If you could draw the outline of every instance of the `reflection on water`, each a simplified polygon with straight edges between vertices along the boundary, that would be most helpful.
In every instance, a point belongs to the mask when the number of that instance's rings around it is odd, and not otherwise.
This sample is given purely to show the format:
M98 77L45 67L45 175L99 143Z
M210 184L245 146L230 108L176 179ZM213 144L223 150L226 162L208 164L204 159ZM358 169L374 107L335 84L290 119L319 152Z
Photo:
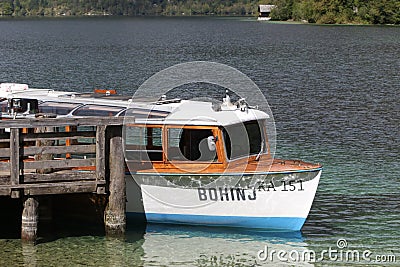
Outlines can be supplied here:
M321 266L325 264L341 266L347 261L335 259L340 251L337 246L337 238L329 244L323 235L310 239L300 232L281 232L253 231L242 229L210 227L187 226L152 224L136 226L131 224L124 239L88 236L61 238L51 242L41 243L35 246L22 243L18 240L0 240L0 246L4 253L0 260L0 265L3 266L12 261L14 266L126 266L278 266ZM350 246L342 249L346 258L347 251L357 250L361 253L366 250L372 251L372 256L381 253L387 253L387 255L396 255L396 251L384 250L378 246L366 246L359 243L355 236L346 236L345 242ZM360 253L360 261L351 258L350 263L366 264ZM337 250L332 256L321 252L329 249Z
M268 264L275 265L279 262L276 257L272 259L269 258L263 261L258 258L257 253L262 250L267 246L269 250L300 251L304 250L309 245L304 242L301 232L272 232L252 231L241 229L218 228L214 227L176 226L153 224L148 224L144 238L143 249L144 253L143 260L145 266L159 265L194 266L252 266ZM299 265L309 265L305 261Z
M32 267L41 266L133 266L142 266L144 261L142 259L144 252L142 246L143 242L144 226L129 232L128 240L111 238L107 238L103 236L85 236L61 238L50 242L40 243L35 246L28 244L21 243L19 239L7 240L0 240L0 247L3 253L0 259L0 266L28 266Z
M26 266L37 266L37 247L32 244L22 244L22 249L23 265Z
M236 229L208 227L149 224L132 227L127 231L125 239L88 236L61 238L51 242L41 243L35 246L22 243L18 240L0 241L0 247L6 249L5 253L0 259L0 265L3 266L12 260L15 266L47 266L51 265L64 266L82 265L87 266L256 266L268 264L274 265L279 262L276 257L260 260L256 254L268 246L268 251L275 250L291 251L295 250L300 252L307 249L308 245L304 240L300 232L278 232L250 231L242 229ZM300 262L296 265L306 266L310 264L306 262Z

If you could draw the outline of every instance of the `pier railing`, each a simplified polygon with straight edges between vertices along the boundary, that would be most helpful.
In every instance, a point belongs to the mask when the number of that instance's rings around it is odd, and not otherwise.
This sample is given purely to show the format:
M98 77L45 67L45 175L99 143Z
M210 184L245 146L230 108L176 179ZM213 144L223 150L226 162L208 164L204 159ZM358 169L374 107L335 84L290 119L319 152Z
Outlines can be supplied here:
M105 211L105 216L109 218L110 224L115 224L114 216L125 216L125 184L124 180L125 164L123 155L122 132L124 118L119 117L53 118L45 117L22 119L0 120L0 196L10 196L14 198L24 197L24 210L29 207L37 208L38 204L36 196L56 194L77 193L109 194L109 204L112 208ZM135 118L130 118L132 124ZM33 239L28 235L27 239ZM24 227L24 217L22 227Z

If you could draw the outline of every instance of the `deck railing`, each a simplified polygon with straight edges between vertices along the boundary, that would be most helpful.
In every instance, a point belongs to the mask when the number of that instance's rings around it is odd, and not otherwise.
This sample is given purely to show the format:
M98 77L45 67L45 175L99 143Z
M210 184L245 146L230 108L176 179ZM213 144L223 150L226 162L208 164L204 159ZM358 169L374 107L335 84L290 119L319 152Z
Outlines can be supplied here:
M32 222L37 222L36 217L39 200L36 196L44 195L74 193L84 193L109 194L108 206L105 211L106 230L123 232L125 221L117 218L125 218L125 163L123 154L122 131L124 122L134 123L134 118L112 117L54 118L44 117L20 119L0 120L0 195L24 199L24 210L22 224L22 238L28 240L33 240L36 236L36 231L30 231ZM25 214L36 214L32 217ZM31 225L24 228L24 219L26 225Z
M105 193L106 177L106 169L109 159L109 145L111 134L117 128L122 128L123 118L111 117L86 117L84 118L45 118L4 120L0 121L0 175L0 195L9 195L14 198L19 197L23 194L28 195L59 194L63 193L94 192L101 194ZM66 131L66 127L76 129L72 131Z

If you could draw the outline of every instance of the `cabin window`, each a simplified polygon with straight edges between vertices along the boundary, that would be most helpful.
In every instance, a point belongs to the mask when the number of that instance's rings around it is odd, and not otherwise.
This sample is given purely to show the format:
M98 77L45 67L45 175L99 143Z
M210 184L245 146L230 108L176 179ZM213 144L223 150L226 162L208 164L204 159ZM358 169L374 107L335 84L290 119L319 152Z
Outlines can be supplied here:
M126 156L128 160L141 161L163 161L162 150L162 127L126 127L125 138L125 142Z
M126 110L125 110L118 115L121 116L133 116L136 118L150 118L148 119L157 118L163 118L167 117L170 113L171 112L154 110L146 109L134 108L130 108Z
M204 161L208 162L213 161L217 161L217 155L215 150L210 150L208 143L208 138L213 136L213 133L211 129L199 129L177 128L168 128L168 159L172 161Z
M66 103L50 102L44 102L39 105L39 112L42 113L51 113L59 115L66 115L70 113L70 112L81 104Z
M255 155L266 152L265 140L264 135L262 128L264 124L261 122L256 121L252 121L241 124L238 124L227 126L223 129L223 134L226 151L228 159L234 159L244 157L251 155Z
M94 105L86 105L80 108L73 112L74 117L75 116L114 116L124 109L125 108L119 107L110 106Z

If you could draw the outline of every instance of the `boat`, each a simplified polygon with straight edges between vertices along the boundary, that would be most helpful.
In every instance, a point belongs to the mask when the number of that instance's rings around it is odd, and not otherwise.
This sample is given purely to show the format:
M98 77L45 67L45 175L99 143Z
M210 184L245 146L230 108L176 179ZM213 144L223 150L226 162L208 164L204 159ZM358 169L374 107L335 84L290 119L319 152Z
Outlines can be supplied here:
M260 21L270 21L271 19L271 17L258 17L257 20Z
M124 126L124 143L125 147L127 199L126 206L127 218L145 217L148 222L247 228L282 231L300 231L308 215L316 193L322 170L322 164L305 162L301 160L277 159L272 155L267 133L267 124L268 114L248 105L244 99L233 102L228 93L219 104L203 101L185 100L174 98L169 100L163 95L158 101L148 102L117 95L113 90L98 90L93 93L81 93L30 88L24 84L2 83L0 87L0 96L3 100L0 104L3 118L15 118L31 116L36 113L52 113L59 117L103 116L135 116L135 123Z

